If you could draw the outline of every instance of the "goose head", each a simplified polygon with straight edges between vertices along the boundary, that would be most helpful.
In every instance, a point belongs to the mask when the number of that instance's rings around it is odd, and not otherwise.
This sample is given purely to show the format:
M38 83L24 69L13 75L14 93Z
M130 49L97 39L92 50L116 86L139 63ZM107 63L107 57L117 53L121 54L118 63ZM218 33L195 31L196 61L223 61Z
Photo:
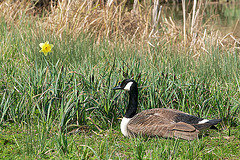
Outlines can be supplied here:
M129 95L130 95L129 97L129 101L126 112L125 113L124 117L128 118L132 118L132 117L137 114L136 113L138 105L138 91L137 82L132 79L126 79L124 80L120 83L121 84L113 88L115 90L124 90L128 91Z
M124 80L117 86L112 89L115 90L124 90L130 92L138 92L137 86L137 82L132 79L126 79Z

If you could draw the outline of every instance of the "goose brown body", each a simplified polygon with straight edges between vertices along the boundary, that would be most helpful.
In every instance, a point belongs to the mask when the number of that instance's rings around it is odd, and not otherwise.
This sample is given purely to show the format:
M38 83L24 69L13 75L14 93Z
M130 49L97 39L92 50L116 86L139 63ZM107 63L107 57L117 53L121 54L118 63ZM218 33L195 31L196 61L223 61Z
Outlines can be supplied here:
M167 137L176 138L181 138L189 140L192 140L197 138L199 133L201 133L196 128L189 124L181 121L177 121L178 118L176 116L178 113L183 114L185 113L180 111L170 109L166 109L156 108L155 109L151 109L143 111L134 116L129 122L127 127L129 136L143 135L152 136L159 136L167 138Z
M157 108L153 109L145 110L137 114L136 115L138 97L138 93L137 84L134 80L130 79L126 79L118 86L113 89L123 89L128 91L130 95L129 102L126 113L122 121L121 126L121 130L124 136L133 137L138 135L157 136L175 138L180 138L188 140L192 140L197 138L201 130L212 127L218 123L222 121L221 119L208 120L192 115L186 113L178 110L173 109Z

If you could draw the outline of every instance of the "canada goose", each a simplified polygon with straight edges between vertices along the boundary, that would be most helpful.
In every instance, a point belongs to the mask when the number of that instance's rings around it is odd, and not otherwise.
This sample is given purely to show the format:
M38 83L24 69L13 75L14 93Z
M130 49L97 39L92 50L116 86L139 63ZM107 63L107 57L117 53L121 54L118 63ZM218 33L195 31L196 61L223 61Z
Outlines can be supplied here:
M173 109L157 108L153 109L145 110L137 114L136 113L138 105L138 90L137 83L132 79L125 79L119 86L112 88L115 90L119 90L119 89L128 91L129 95L129 103L125 114L121 122L121 131L124 136L128 137L132 137L138 135L156 136L176 138L180 138L188 140L192 140L198 138L198 134L199 134L201 130L209 128L217 129L212 125L215 125L222 121L222 119L209 120L190 115L181 111Z

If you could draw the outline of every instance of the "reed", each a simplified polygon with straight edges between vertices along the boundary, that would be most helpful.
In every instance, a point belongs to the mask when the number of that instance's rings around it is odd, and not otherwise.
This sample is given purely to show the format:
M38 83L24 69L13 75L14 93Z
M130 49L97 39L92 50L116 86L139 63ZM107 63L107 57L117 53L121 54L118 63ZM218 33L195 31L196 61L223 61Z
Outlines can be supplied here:
M91 0L89 1L73 1L61 0L55 4L50 5L48 10L42 14L40 19L33 5L27 1L19 1L15 2L7 1L1 3L0 7L3 12L4 18L6 22L19 23L22 17L26 15L32 15L30 19L38 19L38 21L37 25L43 30L53 33L61 38L65 35L70 35L76 38L77 37L84 33L87 39L91 37L98 43L107 38L111 42L115 43L119 41L125 44L137 43L139 47L147 48L160 45L165 45L169 43L175 43L177 48L185 49L187 53L195 52L195 57L199 57L200 53L211 53L211 46L227 48L233 48L229 46L236 46L239 44L239 40L230 33L225 35L208 27L208 23L215 17L211 17L203 24L203 18L207 2L203 1L194 1L192 10L189 14L186 9L186 4L184 0L182 4L183 10L183 23L178 25L172 17L160 18L160 16L165 14L159 0L154 0L153 2L145 0L140 3L139 1L134 1L131 6L128 1L107 0L105 4L100 1Z

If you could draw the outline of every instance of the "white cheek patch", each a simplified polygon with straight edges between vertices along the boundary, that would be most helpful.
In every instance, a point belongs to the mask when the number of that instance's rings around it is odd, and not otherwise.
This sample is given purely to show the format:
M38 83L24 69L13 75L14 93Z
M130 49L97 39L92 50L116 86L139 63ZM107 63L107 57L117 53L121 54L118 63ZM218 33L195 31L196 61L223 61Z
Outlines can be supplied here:
M203 124L209 121L210 120L205 119L203 120L198 122L198 124Z
M131 82L127 83L127 84L124 88L124 90L129 91L130 91L131 86L133 83L134 82Z
M128 136L128 129L127 128L128 124L131 119L132 118L128 118L124 117L123 118L121 122L121 126L120 126L122 134L126 137Z

